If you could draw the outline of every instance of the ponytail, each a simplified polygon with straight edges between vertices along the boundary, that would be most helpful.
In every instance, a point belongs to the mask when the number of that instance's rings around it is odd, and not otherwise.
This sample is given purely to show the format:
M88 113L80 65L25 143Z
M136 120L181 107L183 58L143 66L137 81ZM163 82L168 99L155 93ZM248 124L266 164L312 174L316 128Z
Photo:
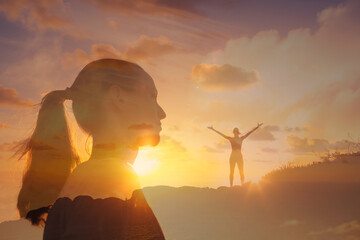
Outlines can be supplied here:
M21 190L19 191L17 206L21 217L25 217L30 210L36 209L53 204L57 198L67 179L72 170L79 162L79 158L73 146L70 131L64 106L64 101L69 98L69 89L66 90L52 91L45 96L42 100L34 132L24 147L25 149L21 152L21 156L26 155L27 161L27 165L23 177Z

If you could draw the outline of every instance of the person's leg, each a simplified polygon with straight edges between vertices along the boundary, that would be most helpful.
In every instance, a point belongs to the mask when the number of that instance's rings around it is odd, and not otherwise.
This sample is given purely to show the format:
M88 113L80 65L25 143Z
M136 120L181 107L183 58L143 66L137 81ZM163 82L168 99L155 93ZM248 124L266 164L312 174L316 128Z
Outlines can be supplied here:
M240 175L241 181L241 185L243 185L245 181L245 179L243 167L243 160L242 155L241 157L237 159L237 163Z
M236 160L231 157L230 158L229 162L230 164L230 185L232 188L233 184L233 180L235 165L236 164Z

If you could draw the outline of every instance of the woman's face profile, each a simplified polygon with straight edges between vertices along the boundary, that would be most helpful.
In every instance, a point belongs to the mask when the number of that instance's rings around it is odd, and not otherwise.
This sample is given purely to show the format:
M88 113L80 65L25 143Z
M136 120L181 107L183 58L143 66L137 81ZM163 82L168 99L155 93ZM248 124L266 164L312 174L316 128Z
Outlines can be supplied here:
M131 142L138 146L142 146L149 145L154 146L158 144L160 140L161 122L166 116L165 112L159 105L157 101L157 90L153 80L145 71L139 71L136 75L137 82L132 90L127 90L117 86L113 85L110 90L110 94L114 100L116 108L115 118L114 126L118 126L122 125L120 133L128 137Z

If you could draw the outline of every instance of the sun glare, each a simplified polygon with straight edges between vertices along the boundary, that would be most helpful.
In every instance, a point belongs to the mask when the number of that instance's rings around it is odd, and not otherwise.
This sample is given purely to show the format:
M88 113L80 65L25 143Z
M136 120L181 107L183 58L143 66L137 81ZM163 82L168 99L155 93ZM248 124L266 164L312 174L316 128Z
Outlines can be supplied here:
M159 166L159 162L158 161L153 159L149 159L146 155L145 151L139 151L138 155L134 164L133 167L138 175L143 176L147 175L154 172L158 167Z

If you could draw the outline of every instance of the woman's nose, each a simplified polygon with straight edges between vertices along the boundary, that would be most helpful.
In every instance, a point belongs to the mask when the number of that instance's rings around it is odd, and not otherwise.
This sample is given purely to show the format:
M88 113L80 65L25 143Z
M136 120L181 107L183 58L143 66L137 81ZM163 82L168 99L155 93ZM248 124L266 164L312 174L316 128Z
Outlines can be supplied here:
M160 120L166 118L166 114L162 107L159 105L158 106L158 113Z

